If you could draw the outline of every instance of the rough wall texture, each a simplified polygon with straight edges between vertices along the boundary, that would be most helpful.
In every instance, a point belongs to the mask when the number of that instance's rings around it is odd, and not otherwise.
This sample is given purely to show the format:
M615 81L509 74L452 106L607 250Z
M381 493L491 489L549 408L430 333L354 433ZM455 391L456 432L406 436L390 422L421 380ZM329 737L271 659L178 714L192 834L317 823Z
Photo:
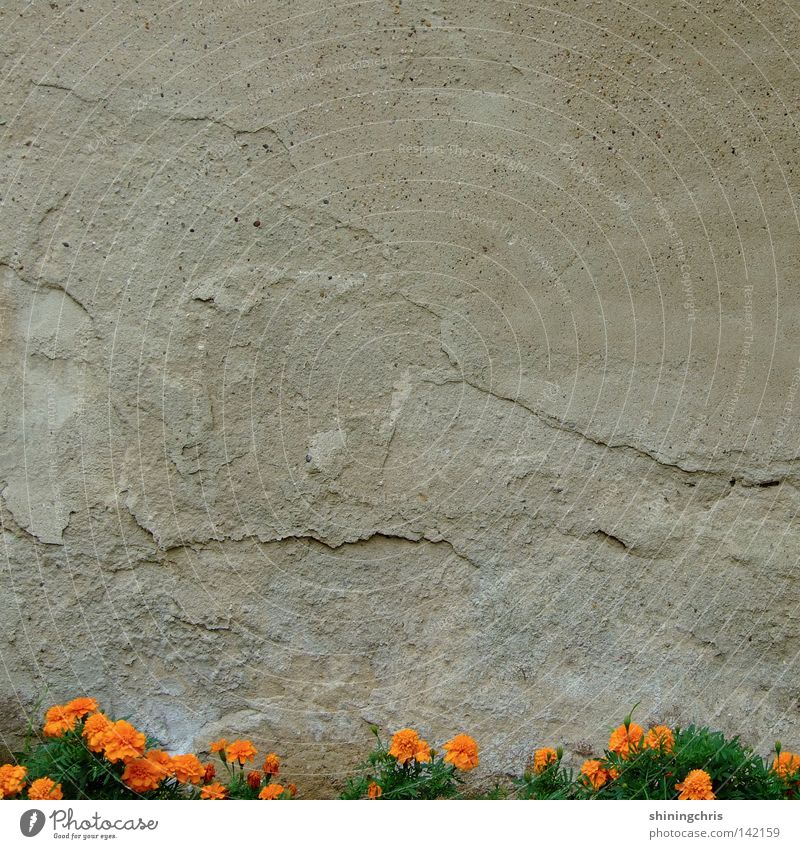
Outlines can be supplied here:
M393 728L413 722L434 741L466 729L482 742L484 776L519 770L532 742L601 745L607 724L639 699L641 720L709 721L766 750L776 736L800 742L798 515L800 509L797 150L800 19L784 2L504 2L256 2L10 3L2 8L1 342L2 733L10 746L35 699L94 693L178 747L201 745L219 731L240 732L284 753L298 782L322 794L369 744L366 722Z

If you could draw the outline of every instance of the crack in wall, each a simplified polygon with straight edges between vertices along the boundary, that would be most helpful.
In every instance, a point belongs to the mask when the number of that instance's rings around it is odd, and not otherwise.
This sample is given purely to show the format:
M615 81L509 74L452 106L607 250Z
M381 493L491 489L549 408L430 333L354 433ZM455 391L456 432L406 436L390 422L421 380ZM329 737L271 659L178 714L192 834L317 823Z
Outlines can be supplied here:
M624 442L606 441L560 419L526 403L518 397L503 394L465 377L461 369L459 374L442 382L463 383L482 393L501 401L510 403L528 412L549 428L574 435L597 446L614 451L628 451L653 462L664 468L673 469L687 475L708 475L714 477L730 477L730 473L727 469L696 468L683 464L677 459L667 459L651 450ZM777 476L771 471L767 470L762 475L740 475L743 484L753 486L776 486L797 476L796 471L782 476ZM442 323L447 318L428 304L417 300L400 291L399 296L409 303L427 312ZM460 366L451 349L442 340L441 348L455 368ZM440 381L423 378L427 382L438 385ZM787 463L796 463L798 458L791 458Z
M427 377L421 379L438 386L442 383L463 383L484 394L503 402L509 403L528 412L549 428L573 435L594 445L612 451L629 452L653 462L663 468L670 469L689 476L697 475L718 478L726 478L730 476L728 469L716 470L709 468L693 468L684 466L678 461L669 461L644 448L622 442L605 441L582 430L575 426L570 426L562 420L533 407L518 398L500 393L472 381L459 374L438 381ZM796 472L777 478L770 472L764 472L765 482L757 477L740 476L743 484L754 486L774 486L796 478Z
M33 280L26 275L22 274L19 268L15 268L13 264L5 260L0 260L0 267L8 268L17 278L31 288L35 297L37 291L44 290L56 291L63 294L91 320L92 316L90 312L83 302L63 285L52 281L42 276L38 276L38 280Z
M184 549L197 550L217 544L252 542L263 545L268 545L287 542L305 542L318 544L332 551L348 546L356 546L381 539L388 540L399 540L411 543L424 543L436 546L440 545L448 547L454 555L476 568L480 565L451 541L438 534L431 534L408 532L404 533L394 530L381 529L368 531L340 541L334 541L319 531L305 530L285 534L273 535L261 533L244 533L240 535L208 536L192 538L177 544L163 546L155 532L144 524L129 507L125 506L125 510L133 519L137 526L150 536L158 552L164 557Z

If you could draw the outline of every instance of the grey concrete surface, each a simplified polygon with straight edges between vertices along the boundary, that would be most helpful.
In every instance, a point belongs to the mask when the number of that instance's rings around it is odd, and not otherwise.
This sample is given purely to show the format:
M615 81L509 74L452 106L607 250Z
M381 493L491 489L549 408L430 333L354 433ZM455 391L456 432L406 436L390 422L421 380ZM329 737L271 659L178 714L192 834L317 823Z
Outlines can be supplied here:
M302 790L326 796L370 744L368 725L417 727L432 742L466 730L482 745L482 780L520 770L535 744L599 750L610 727L638 700L640 721L709 722L766 751L776 737L800 746L799 442L798 131L800 11L784 2L415 2L9 2L1 8L0 274L2 601L1 740L12 749L34 704L92 693L179 749L238 732L281 754Z

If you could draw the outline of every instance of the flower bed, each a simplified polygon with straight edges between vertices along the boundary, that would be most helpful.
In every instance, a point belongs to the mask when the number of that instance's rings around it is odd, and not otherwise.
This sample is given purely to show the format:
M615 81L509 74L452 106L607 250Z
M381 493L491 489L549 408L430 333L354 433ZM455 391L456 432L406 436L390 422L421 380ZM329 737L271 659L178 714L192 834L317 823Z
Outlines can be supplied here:
M65 704L51 707L46 713L41 742L18 754L18 763L0 766L0 798L57 799L252 799L273 800L294 798L298 790L293 784L282 785L273 780L280 770L280 760L275 753L268 753L260 769L252 767L259 753L249 740L218 740L210 743L210 751L218 757L205 763L194 753L169 755L154 740L123 719L115 721L99 710L95 699L80 697Z
M376 746L346 785L341 799L432 799L455 798L582 799L795 799L800 791L800 755L784 751L779 743L767 761L734 739L704 727L672 728L660 724L645 731L628 716L611 734L606 751L598 757L585 760L577 775L563 764L562 748L537 748L522 775L496 787L482 797L464 790L464 774L480 766L478 744L469 734L458 734L436 750L413 729L401 729L385 744L375 728ZM99 710L94 698L80 697L47 710L42 731L17 756L16 763L0 765L0 798L53 799L230 799L291 800L299 794L294 784L279 784L280 758L271 751L257 768L259 753L251 741L219 739L208 744L214 759L204 761L194 753L170 754L123 718L115 721Z

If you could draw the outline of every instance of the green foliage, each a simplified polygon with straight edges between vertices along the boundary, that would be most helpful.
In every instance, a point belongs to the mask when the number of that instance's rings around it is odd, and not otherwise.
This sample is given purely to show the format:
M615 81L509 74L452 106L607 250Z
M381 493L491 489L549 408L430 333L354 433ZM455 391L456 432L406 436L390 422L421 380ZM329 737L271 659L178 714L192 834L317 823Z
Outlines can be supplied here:
M677 775L683 776L698 763L711 775L717 799L779 799L783 797L782 782L766 761L740 742L738 736L727 741L721 732L713 732L708 729L691 726L684 730L677 729L674 754Z
M458 795L460 780L453 765L444 762L443 757L433 754L430 761L421 763L413 759L402 765L388 752L388 747L381 739L377 729L372 728L376 741L376 746L365 761L357 768L361 774L349 780L340 798L350 800L369 798L370 785L375 784L381 791L380 799L435 799L452 798Z
M111 763L100 755L90 751L82 737L83 722L79 722L73 730L65 732L61 737L51 738L36 746L39 741L34 738L26 739L25 750L16 755L18 762L28 767L28 777L31 781L46 776L61 784L64 797L68 799L111 799L116 800L146 798L161 799L184 798L180 787L174 780L163 782L159 790L144 794L137 793L125 785L121 778L124 768L122 763ZM148 748L158 748L158 741L147 739Z
M226 783L228 790L228 798L235 800L259 800L259 792L273 780L271 776L265 775L259 770L254 771L258 774L258 782L249 783L248 776L251 771L236 763L232 764L226 760L224 752L220 752L220 758L228 775ZM277 799L288 800L294 797L287 786Z
M257 799L260 788L252 788L246 780L243 771L240 770L231 777L227 784L230 799L249 800L253 800Z
M645 735L629 714L613 733L608 745L615 748L585 762L577 776L563 764L563 749L539 749L534 757L534 765L511 783L498 784L487 793L463 792L461 772L433 750L410 728L397 733L390 747L373 727L376 745L343 790L340 799L443 799L468 797L487 799L629 799L678 800L680 783L685 798L731 800L793 799L800 797L800 755L782 751L779 742L766 760L736 738L727 738L720 732L693 725L681 730L658 726ZM147 774L152 765L133 759L125 779L137 787L158 785L157 789L142 794L131 789L122 779L126 764L109 762L106 754L117 755L101 732L105 754L91 752L82 734L87 720L80 712L80 704L95 701L81 697L65 706L53 706L55 728L45 725L43 738L29 725L23 749L14 759L28 770L23 787L17 785L8 793L25 797L34 780L47 777L60 786L64 799L194 799L222 794L231 799L256 800L268 785L278 785L279 759L270 752L262 770L252 769L225 755L235 747L218 740L221 780L213 783L215 770L192 755L169 757L156 751L159 742L139 735L133 754L148 750L148 757L165 761L164 772ZM463 771L478 766L477 745L468 735L458 735L444 747ZM238 741L239 758L249 763L257 752L250 741ZM293 799L298 789L289 783L276 798ZM74 712L66 730L59 726L65 710L71 706Z
M480 800L502 800L510 798L510 793L508 788L498 783L493 789L481 795L467 797L470 798L474 798Z
M541 773L537 774L530 770L526 770L521 778L515 781L515 798L529 800L533 799L542 800L560 800L574 798L576 791L572 771L563 767L560 750L556 761L545 768Z
M742 744L738 738L726 739L722 733L692 725L685 729L676 729L673 751L658 749L639 749L628 760L607 751L603 760L606 765L616 770L620 775L596 791L584 784L578 788L578 798L621 799L677 799L679 792L675 787L693 770L704 770L711 778L713 791L717 799L775 799L786 798L785 784L771 768L770 764Z

